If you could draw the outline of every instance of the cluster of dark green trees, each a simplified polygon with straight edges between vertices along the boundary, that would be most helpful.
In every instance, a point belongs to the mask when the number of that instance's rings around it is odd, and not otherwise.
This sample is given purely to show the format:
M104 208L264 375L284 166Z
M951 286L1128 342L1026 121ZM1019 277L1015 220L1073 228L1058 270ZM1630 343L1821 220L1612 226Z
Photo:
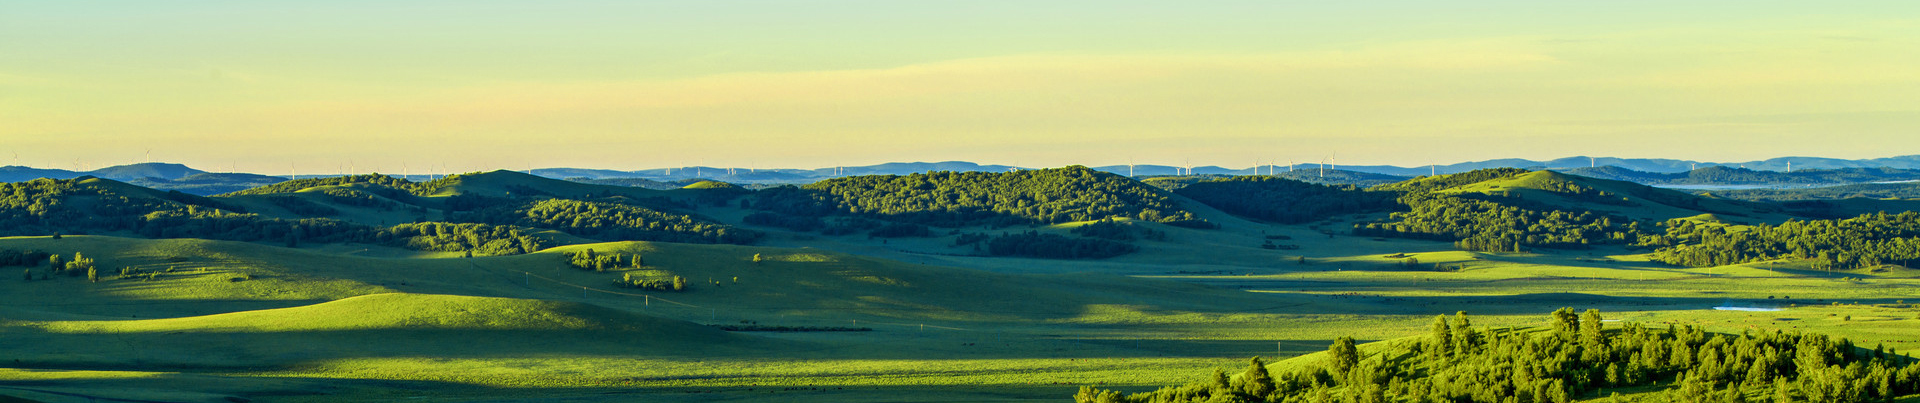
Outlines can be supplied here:
M1174 192L1229 213L1263 220L1289 224L1311 222L1337 215L1395 210L1398 206L1392 193L1364 191L1350 185L1334 186L1313 184L1289 179L1265 176L1240 176L1203 181L1182 187Z
M1214 224L1195 217L1158 189L1142 185L1127 178L1078 166L1064 168L1007 172L936 172L901 176L883 175L837 178L797 187L776 187L755 192L751 207L794 216L817 217L847 215L941 227L984 225L999 226L1059 223L1121 217L1210 229Z
M38 255L48 263L49 268L40 278L45 279L51 276L62 275L73 277L84 275L88 276L90 281L97 281L97 271L94 260L76 251L70 260L64 259L61 255L36 252L24 252L14 258L23 258ZM30 281L34 279L31 267L37 266L37 263L23 262L17 265L30 267L23 272L25 280Z
M761 236L759 232L716 223L683 214L666 213L635 205L609 202L546 198L542 199L525 199L448 215L450 220L458 222L474 222L558 230L578 236L609 240L653 241L695 243L718 243L745 244L753 242Z
M681 276L673 276L669 279L653 279L636 277L631 273L624 273L621 280L616 281L616 285L621 287L657 291L661 291L682 292L688 290L685 278Z
M570 266L579 269L600 272L617 269L624 267L633 268L644 267L644 258L638 254L628 255L620 253L599 253L592 249L588 249L567 255L567 261Z
M51 255L46 252L35 250L30 250L24 251L13 249L0 249L0 267L10 267L14 266L31 267L36 267L40 264L48 261Z
M644 258L641 254L597 253L592 248L566 255L568 265L578 269L599 272L624 268L638 269L644 267ZM680 276L673 276L669 279L653 279L635 276L631 273L623 273L622 278L614 281L616 286L646 290L679 292L687 290L686 280Z
M1390 222L1356 224L1353 231L1356 235L1397 237L1455 242L1456 247L1466 250L1505 252L1521 251L1528 247L1579 248L1597 244L1632 244L1644 233L1638 222L1585 210L1567 210L1526 208L1478 198L1424 193L1411 193L1399 198L1410 210L1391 214Z
M378 174L297 179L231 193L226 195L258 195L295 193L307 189L325 187L351 187L403 202L413 197L427 192L436 186L428 186L401 178ZM455 177L451 177L436 182L446 181Z
M1911 267L1920 257L1920 213L1910 212L1895 214L1880 213L1839 220L1788 221L1778 225L1761 224L1735 229L1722 225L1681 220L1668 221L1666 234L1649 239L1649 243L1671 245L1658 250L1651 256L1654 260L1681 266L1703 267L1782 259L1803 259L1812 261L1816 269L1853 269L1889 264L1896 264Z
M1553 313L1547 330L1538 331L1474 329L1464 314L1436 318L1429 335L1412 343L1398 343L1364 354L1351 338L1339 338L1328 350L1321 362L1283 373L1271 373L1257 356L1238 377L1218 371L1208 380L1131 395L1084 386L1074 398L1081 403L1264 402L1361 403L1410 402L1466 402L1565 403L1611 389L1669 383L1677 385L1658 397L1667 402L1801 402L1842 403L1890 402L1893 398L1920 392L1920 367L1912 358L1878 348L1866 351L1847 341L1816 334L1775 333L1710 334L1693 327L1669 327L1663 330L1632 323L1607 331L1597 310L1579 314L1567 307Z

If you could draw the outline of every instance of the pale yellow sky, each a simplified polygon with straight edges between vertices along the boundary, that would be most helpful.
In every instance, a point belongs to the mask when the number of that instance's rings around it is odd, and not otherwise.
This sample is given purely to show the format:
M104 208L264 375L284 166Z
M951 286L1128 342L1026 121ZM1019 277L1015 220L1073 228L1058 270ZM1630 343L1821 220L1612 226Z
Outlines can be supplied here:
M359 171L448 166L449 170L564 166L627 169L691 165L806 168L886 162L955 160L1035 166L1192 162L1237 167L1268 162L1311 161L1336 152L1344 163L1415 165L1510 157L1543 159L1579 155L1739 161L1785 156L1859 158L1920 153L1920 14L1908 3L1867 2L1817 6L1722 2L1543 6L1505 2L1381 3L1363 6L1066 2L1044 6L991 2L894 4L873 2L649 4L465 2L283 4L205 1L160 6L139 2L36 5L0 14L0 141L27 166L68 168L119 164L147 157L214 170L333 172L350 163Z

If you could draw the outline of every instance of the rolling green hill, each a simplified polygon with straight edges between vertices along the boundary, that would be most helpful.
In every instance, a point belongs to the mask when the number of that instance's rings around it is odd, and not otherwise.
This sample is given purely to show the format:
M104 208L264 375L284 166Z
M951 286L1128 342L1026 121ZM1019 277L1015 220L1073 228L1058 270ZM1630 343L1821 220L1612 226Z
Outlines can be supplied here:
M1699 384L1670 378L1695 367L1664 366L1637 382L1596 386L1592 363L1636 362L1630 352L1593 361L1543 331L1507 330L1541 324L1539 313L1563 306L1604 308L1623 323L1604 325L1624 345L1637 322L1669 347L1684 334L1690 349L1719 351L1722 362L1759 357L1728 347L1805 331L1906 351L1914 350L1912 293L1920 279L1894 252L1910 249L1911 216L1893 215L1839 221L1801 220L1768 204L1713 199L1558 173L1501 170L1422 178L1361 191L1266 178L1221 180L1223 195L1196 196L1204 181L1171 193L1124 178L1069 169L1015 173L845 178L843 183L753 191L725 186L659 191L567 183L508 173L470 174L424 184L369 176L298 184L204 199L100 180L25 186L17 209L132 219L132 228L0 238L0 256L33 251L91 263L96 272L51 270L43 254L27 261L0 259L14 280L0 282L0 393L49 402L100 398L176 402L468 400L523 401L1061 401L1082 385L1137 394L1204 379L1183 389L1215 395L1208 372L1246 370L1248 356L1299 357L1269 365L1273 379L1306 379L1328 359L1327 346L1347 336L1389 400L1465 391L1482 376L1518 386L1498 368L1529 368L1525 396L1551 399L1557 386L1573 401L1604 402L1616 390L1626 399L1655 403ZM761 213L918 231L894 238L766 227L754 246L680 239L658 242L608 241L646 236L625 231L688 225L739 228ZM1018 235L1127 243L1135 252L1101 259L1061 260L981 255L959 240ZM1428 355L1433 316L1468 311L1487 343L1443 363ZM1298 397L1372 391L1349 374L1303 383ZM1322 197L1390 196L1399 212L1323 208ZM795 215L767 202L797 195L835 202L818 215ZM1194 229L1138 218L1166 206L1210 226ZM595 270L568 264L587 251L620 258ZM680 291L632 287L632 283L676 279L686 282ZM1237 214L1298 213L1316 220L1242 219ZM1514 351L1573 355L1576 359L1525 360ZM1716 261L1688 251L1725 249L1739 259ZM1394 227L1391 235L1345 230L1353 224ZM1774 386L1739 383L1755 398ZM1231 390L1245 389L1244 375L1224 381ZM1686 332L1661 332L1667 324L1695 326Z

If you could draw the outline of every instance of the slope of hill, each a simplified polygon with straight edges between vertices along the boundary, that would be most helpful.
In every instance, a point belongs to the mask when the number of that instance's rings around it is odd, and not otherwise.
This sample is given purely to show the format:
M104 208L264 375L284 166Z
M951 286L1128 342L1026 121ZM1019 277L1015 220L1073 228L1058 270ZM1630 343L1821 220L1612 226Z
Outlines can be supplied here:
M1784 220L1781 207L1766 204L1698 197L1674 190L1664 189L1628 182L1591 178L1548 171L1536 171L1439 190L1439 192L1456 194L1473 193L1513 198L1555 207L1598 211L1639 220L1660 221L1668 219L1710 213L1751 219Z
M1488 251L1520 251L1527 247L1582 248L1597 244L1637 244L1646 236L1653 234L1655 224L1669 219L1709 213L1758 221L1783 221L1790 218L1780 206L1705 198L1628 182L1605 180L1541 171L1501 168L1422 178L1376 187L1372 190L1402 193L1398 201L1411 211L1393 213L1387 220L1356 225L1355 234L1453 241L1462 249Z

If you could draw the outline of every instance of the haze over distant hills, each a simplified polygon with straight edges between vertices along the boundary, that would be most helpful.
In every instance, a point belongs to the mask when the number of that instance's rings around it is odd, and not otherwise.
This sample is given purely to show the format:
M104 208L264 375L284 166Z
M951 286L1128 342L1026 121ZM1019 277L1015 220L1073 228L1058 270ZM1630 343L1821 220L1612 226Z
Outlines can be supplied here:
M1212 165L1185 167L1146 164L1097 166L1093 170L1133 176L1208 175L1275 175L1309 182L1366 185L1391 182L1422 175L1456 173L1489 168L1515 168L1563 171L1580 175L1655 185L1823 185L1920 180L1920 155L1894 157L1856 160L1809 157L1786 157L1746 162L1703 162L1682 160L1599 157L1569 157L1550 160L1502 159L1416 167L1306 163L1235 168ZM875 165L802 169L768 169L697 166L647 169L630 171L586 168L541 168L530 170L535 175L556 179L665 189L705 180L744 184L801 184L835 177L869 175L900 175L933 171L992 172L1031 168L957 161L884 163ZM205 195L229 192L280 182L288 177L242 173L212 173L173 163L141 163L84 171L13 166L0 167L0 182L20 182L38 178L67 179L88 176L117 180L152 188ZM430 175L410 175L408 179L430 179Z

